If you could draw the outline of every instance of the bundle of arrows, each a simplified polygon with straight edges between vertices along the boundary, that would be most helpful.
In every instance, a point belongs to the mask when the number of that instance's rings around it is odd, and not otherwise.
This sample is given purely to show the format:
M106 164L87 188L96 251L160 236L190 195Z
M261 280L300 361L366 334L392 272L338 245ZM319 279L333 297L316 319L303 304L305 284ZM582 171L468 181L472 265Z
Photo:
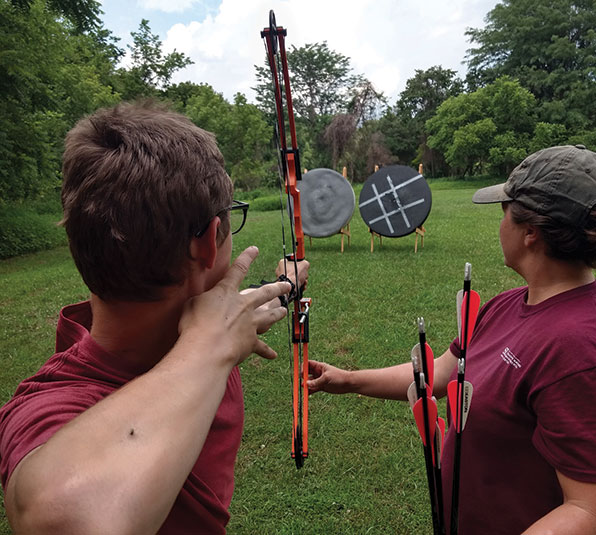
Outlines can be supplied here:
M408 397L423 445L434 535L445 535L446 531L444 513L443 492L441 472L441 456L445 430L445 420L438 416L437 402L433 394L434 372L434 355L426 340L426 329L424 319L418 318L419 343L414 346L411 354L414 376L414 380L408 390ZM480 303L480 295L471 289L471 265L466 262L463 289L458 292L456 300L460 349L457 370L457 378L447 385L448 404L451 416L450 421L455 438L450 526L450 535L458 535L458 525L461 457L462 453L462 436L470 408L473 390L472 384L465 380L466 355L478 314Z

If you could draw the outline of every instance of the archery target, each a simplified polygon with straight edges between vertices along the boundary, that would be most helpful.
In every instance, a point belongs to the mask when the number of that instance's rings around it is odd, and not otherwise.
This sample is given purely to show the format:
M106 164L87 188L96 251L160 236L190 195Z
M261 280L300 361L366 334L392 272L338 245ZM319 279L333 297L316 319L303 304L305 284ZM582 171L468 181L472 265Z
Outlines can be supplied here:
M385 237L399 237L407 235L413 232L424 223L430 212L432 202L430 189L424 177L411 167L400 165L393 165L380 169L368 178L364 185L359 198L359 209L363 220L371 230Z
M311 170L304 174L301 181L296 182L300 193L303 231L308 237L327 237L338 233L351 219L355 206L355 195L351 184L339 173L330 169L321 168Z

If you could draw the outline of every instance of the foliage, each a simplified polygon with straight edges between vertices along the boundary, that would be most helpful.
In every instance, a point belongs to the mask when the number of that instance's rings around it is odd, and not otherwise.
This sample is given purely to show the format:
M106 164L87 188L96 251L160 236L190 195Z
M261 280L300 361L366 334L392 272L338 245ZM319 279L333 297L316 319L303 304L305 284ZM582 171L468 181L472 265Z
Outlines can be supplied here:
M77 33L68 21L57 21L53 12L48 10L41 0L29 3L26 13L7 2L0 3L0 112L0 199L15 199L32 198L56 187L59 175L62 140L66 132L78 118L102 105L113 103L118 98L107 84L108 78L113 69L112 62L119 53L107 32L97 29L86 34Z
M529 146L529 152L532 153L536 151L547 147L565 144L567 137L567 130L565 126L561 124L539 122L535 125L534 134Z
M212 87L206 84L194 87L191 92L188 83L183 89L189 97L182 111L198 126L215 134L220 149L224 157L228 171L237 188L252 189L260 185L267 172L268 160L271 156L269 148L272 132L261 113L255 105L248 103L244 95L236 93L233 104L228 103L221 94L215 92Z
M158 90L167 88L175 71L193 63L185 54L175 51L165 55L162 51L162 43L157 36L151 32L148 20L142 19L137 32L130 32L134 43L128 46L131 57L132 65L129 69L119 68L120 83L122 95L126 99L132 99L141 96L152 96L157 94Z
M351 177L353 182L363 182L374 172L375 166L383 166L393 163L393 157L386 147L385 140L382 133L377 131L374 124L370 123L357 130L350 145L350 149L346 154L344 160L348 170L348 176Z
M458 95L463 89L461 80L456 77L455 71L438 66L434 66L426 70L416 70L415 75L406 82L406 87L401 93L394 107L385 114L379 124L379 129L384 135L387 142L387 148L396 156L397 160L405 164L422 163L430 176L437 176L443 169L441 156L427 146L427 134L424 127L427 120L433 116L440 104L450 97Z
M280 198L279 193L277 193L253 199L250 203L250 210L255 212L259 212L278 211L279 213L280 207Z
M328 48L327 42L304 45L298 48L293 45L287 52L287 60L293 100L294 109L297 116L305 118L311 126L316 125L318 117L332 115L346 111L348 105L350 90L356 83L362 81L351 76L350 58ZM262 110L270 114L274 111L273 89L270 69L267 62L264 66L255 66L257 83L254 89L256 93L256 100Z
M68 19L74 24L80 32L91 30L99 25L100 2L96 0L48 0L47 5L49 9L58 14L64 15ZM30 10L34 0L11 0L12 5L26 13Z
M287 58L297 130L301 130L299 137L302 154L301 162L306 168L325 167L337 168L356 130L352 125L359 127L380 115L385 107L385 97L375 89L371 82L361 75L353 75L350 58L329 48L326 42L305 45L299 48L292 46L287 52ZM257 83L255 87L257 105L261 111L267 115L269 122L273 125L275 121L275 110L272 79L268 62L263 66L255 66Z
M523 87L529 89L538 100L541 121L563 124L572 130L595 125L596 112L592 104L596 98L596 0L553 0L538 2L531 0L502 0L486 16L486 27L468 30L467 35L475 46L468 51L468 81L473 88L493 82L504 74L518 79Z
M66 235L63 229L56 225L61 218L61 207L55 196L49 195L49 200L44 202L40 201L6 205L0 206L0 255L2 259L52 248L66 243Z
M287 53L302 168L347 166L350 177L357 181L366 179L374 166L398 162L414 166L422 162L426 177L489 172L505 175L526 153L557 143L582 143L594 149L596 140L596 29L596 0L551 0L537 3L530 0L503 0L488 13L485 28L469 29L467 93L454 71L437 66L416 71L392 106L365 76L353 72L350 58L330 48L326 42L290 47ZM239 94L230 102L210 86L188 82L172 85L172 74L193 62L181 52L166 53L147 20L142 19L128 47L128 67L119 63L125 55L116 38L99 22L101 4L96 0L5 0L0 6L0 200L33 199L55 189L60 179L60 161L63 137L79 118L102 106L146 96L169 100L175 109L190 116L196 124L215 133L229 173L240 191L277 183L278 154L272 141L273 113L272 85L269 67L256 67L256 107Z
M429 136L428 142L429 146L443 153L447 162L457 174L477 172L481 173L488 167L500 175L507 174L527 153L536 122L536 101L533 95L516 81L504 77L472 93L462 94L450 98L439 107L436 115L427 121L426 126Z
M354 82L350 90L351 99L347 106L347 110L354 118L357 125L361 126L368 122L379 118L386 107L387 101L382 92L378 92L370 81L360 75L353 78Z

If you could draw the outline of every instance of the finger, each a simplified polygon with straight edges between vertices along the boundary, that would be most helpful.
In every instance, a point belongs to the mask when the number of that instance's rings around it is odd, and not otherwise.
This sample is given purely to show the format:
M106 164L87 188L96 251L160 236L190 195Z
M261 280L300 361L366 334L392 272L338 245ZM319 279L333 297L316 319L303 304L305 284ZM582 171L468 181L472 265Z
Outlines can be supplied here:
M220 284L225 285L229 285L235 289L238 289L241 283L245 278L252 263L259 253L258 248L254 246L251 246L246 249L238 256L230 267L221 281Z
M277 267L275 271L277 277L284 273L284 267L285 263L284 259L281 259L279 262Z
M259 310L255 311L255 320L257 324L257 333L262 334L268 330L273 324L282 319L287 315L287 308L279 306L275 308Z
M308 365L309 373L313 375L314 376L320 376L323 370L323 364L317 361L313 360L309 360Z
M278 282L265 285L246 295L251 305L256 308L282 295L288 294L291 290L291 285L286 282Z
M256 344L253 352L258 355L269 360L277 358L277 353L269 346L266 343L259 339Z
M307 386L309 393L313 393L324 390L324 386L327 382L325 377L322 375L315 379L311 379L307 380Z

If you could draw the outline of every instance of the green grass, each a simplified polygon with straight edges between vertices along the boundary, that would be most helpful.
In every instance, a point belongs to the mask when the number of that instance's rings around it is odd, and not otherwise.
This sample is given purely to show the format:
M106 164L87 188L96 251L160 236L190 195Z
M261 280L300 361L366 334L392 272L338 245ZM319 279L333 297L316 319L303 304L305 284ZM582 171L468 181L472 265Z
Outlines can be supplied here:
M286 323L276 325L264 338L279 352L278 360L264 361L254 357L241 364L246 406L245 430L237 464L237 485L231 508L230 535L267 534L431 534L423 455L413 420L407 404L359 397L318 394L310 398L310 458L299 472L289 457L291 417L290 371ZM425 226L427 230L423 248L414 253L414 236L376 241L373 254L370 250L370 235L356 208L351 224L352 244L340 253L340 236L313 240L305 252L311 266L307 296L312 297L310 357L348 368L380 367L408 361L412 346L417 342L416 316L426 318L428 339L436 354L443 353L456 333L455 295L462 284L464 261L473 264L473 285L484 301L504 289L522 284L521 279L504 266L497 237L501 213L499 205L474 206L470 197L479 183L433 181L433 208ZM0 402L6 402L20 380L34 372L53 351L55 323L60 306L86 298L87 292L77 274L66 247L0 262ZM249 283L272 278L273 267L281 256L279 213L250 211L246 227L234 239L235 254L250 244L257 244L261 252L248 277ZM5 520L0 526L0 534L11 533Z

